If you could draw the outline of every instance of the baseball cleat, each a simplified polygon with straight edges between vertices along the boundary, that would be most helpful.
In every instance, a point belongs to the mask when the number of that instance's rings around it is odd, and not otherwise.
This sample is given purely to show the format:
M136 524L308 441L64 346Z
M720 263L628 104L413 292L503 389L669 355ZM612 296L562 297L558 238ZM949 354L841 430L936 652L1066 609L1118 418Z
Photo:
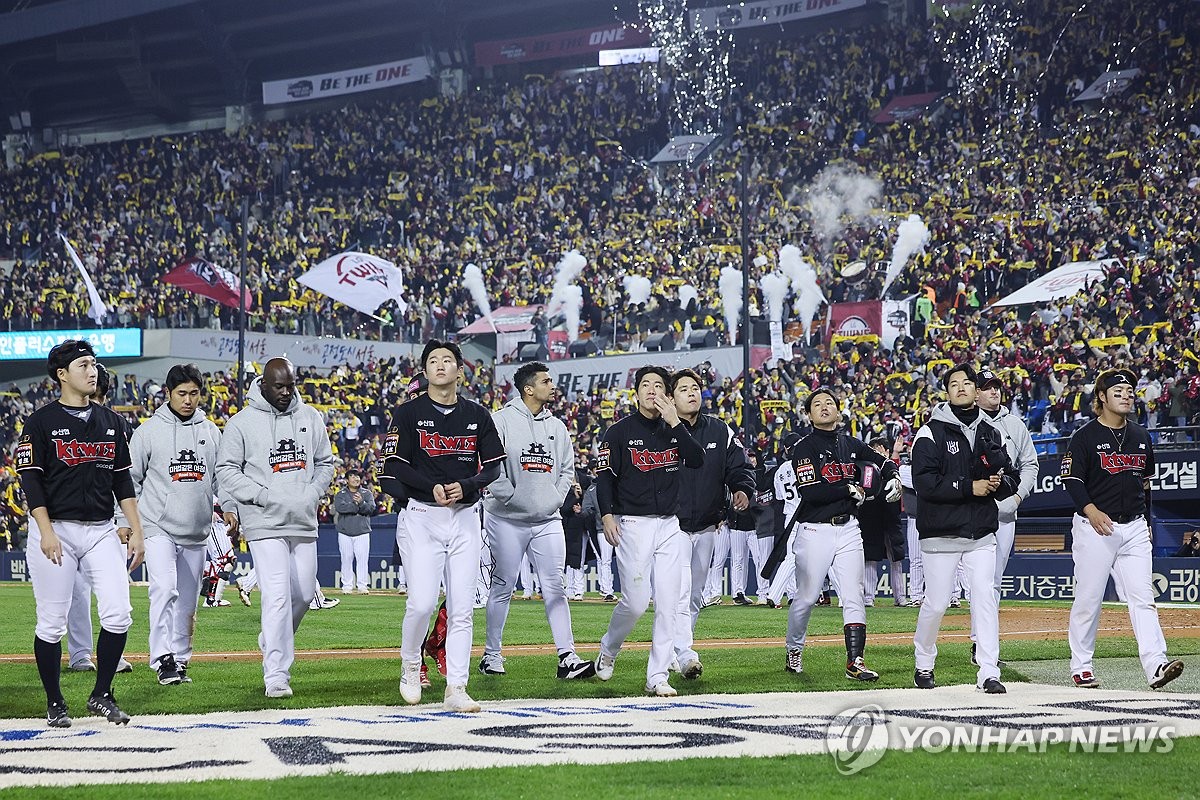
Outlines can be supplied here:
M678 693L668 682L664 680L652 686L646 684L645 691L647 695L662 697L675 697Z
M288 683L283 683L271 685L266 687L265 692L265 697L277 699L288 698L293 697L293 691Z
M925 689L932 689L936 687L935 678L933 669L929 670L916 669L914 675L914 684L916 688Z
M502 675L507 674L503 665L504 659L499 654L485 653L478 664L478 669L482 674L489 675Z
M596 667L595 662L581 660L577 654L572 651L560 656L557 671L557 678L565 680L585 679L596 676Z
M879 674L866 666L863 656L859 656L847 664L845 674L848 679L866 682L872 682L878 680Z
M100 696L90 696L87 702L87 708L90 714L104 717L112 724L127 724L131 718L119 708L112 693L108 692Z
M695 680L702 676L703 666L700 660L697 658L690 660L682 666L680 673L686 680Z
M612 678L614 672L615 662L615 657L609 656L601 653L595 661L595 673L598 678L603 681L607 681Z
M1157 689L1162 687L1179 677L1182 673L1184 669L1184 665L1182 661L1178 660L1172 660L1161 665L1157 668L1154 678L1150 684L1151 688Z
M69 665L68 670L76 672L93 672L97 669L95 665L91 660L87 660L74 663Z
M611 593L604 595L603 601L609 603L614 603L618 601L615 595Z
M133 665L123 657L119 660L116 672L119 673L129 673L133 671Z
M961 608L961 601L957 598L951 600L949 604L949 608Z
M752 605L752 601L749 600L744 593L738 592L733 598L733 603L739 605L745 606L748 605Z
M172 654L167 654L158 659L156 669L159 685L175 685L182 682L182 677Z
M251 607L252 605L251 601L250 590L243 588L239 585L238 590L239 597L242 604L247 607Z
M989 678L984 681L982 686L978 687L979 690L988 694L1006 694L1006 687L996 678Z
M47 722L49 727L62 728L66 728L71 727L72 721L68 713L68 709L65 703L55 702L47 704Z
M181 679L181 683L193 683L192 678L188 676L187 672L188 668L188 662L177 662L177 668Z
M400 693L406 703L415 705L420 702L422 693L421 672L421 663L416 661L410 662L405 661L402 665L402 672L399 685Z
M427 665L425 663L421 663L420 668L420 677L419 682L422 689L430 688L432 687L432 683L428 675Z
M477 713L481 711L481 705L469 696L466 691L465 686L459 685L447 685L445 692L443 705L446 710L465 713Z
M702 604L702 608L706 608L723 604L724 601L722 596L719 595L703 599Z
M800 675L803 671L802 660L803 649L799 648L789 648L786 654L785 667L785 671Z
M1076 687L1083 688L1100 688L1100 682L1091 671L1083 671L1083 672L1072 675L1072 679Z

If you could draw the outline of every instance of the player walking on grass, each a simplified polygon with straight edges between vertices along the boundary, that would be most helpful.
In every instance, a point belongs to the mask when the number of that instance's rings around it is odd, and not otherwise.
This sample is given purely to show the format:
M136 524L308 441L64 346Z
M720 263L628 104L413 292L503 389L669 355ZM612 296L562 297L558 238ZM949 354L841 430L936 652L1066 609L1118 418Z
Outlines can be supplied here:
M683 567L679 542L679 494L683 466L698 468L704 463L704 451L682 423L670 394L670 375L661 367L645 366L635 372L637 412L617 421L604 435L598 460L597 495L604 535L615 550L623 592L602 640L596 664L598 678L608 680L612 677L616 657L630 632L647 608L653 591L655 609L645 691L655 696L674 696L678 693L667 681L673 649Z
M999 431L977 406L976 371L967 363L953 366L943 379L949 401L934 407L930 421L917 432L912 449L912 479L918 498L917 522L924 565L925 592L914 637L915 662L914 683L917 688L932 689L935 685L936 638L945 612L949 606L958 567L964 566L971 593L971 627L976 636L977 687L986 693L999 694L1007 691L1000 681L998 603L993 588L996 565L996 532L999 524L998 502L1016 494L1018 481Z
M694 628L704 600L705 586L712 563L717 528L726 514L728 493L734 511L746 511L755 492L754 476L746 460L744 448L727 424L714 417L700 413L701 389L699 376L692 370L686 369L672 374L672 399L683 426L704 451L703 463L698 468L688 468L681 474L679 497L679 518L682 535L678 537L682 569L681 595L675 627L674 654L684 679L699 679L703 669L700 658L692 647Z
M1093 657L1104 591L1110 574L1127 605L1142 667L1151 688L1161 688L1182 674L1184 662L1167 658L1167 648L1154 601L1151 536L1148 520L1150 509L1149 477L1154 473L1154 449L1146 430L1128 418L1134 407L1136 377L1126 369L1104 371L1096 378L1093 408L1098 416L1075 431L1061 462L1061 477L1076 509L1072 524L1075 595L1070 614L1068 635L1071 651L1071 669L1074 685L1085 688L1097 688Z
M794 446L791 457L799 500L797 509L795 547L796 595L789 609L785 670L798 674L802 672L802 655L811 613L821 594L824 579L831 569L842 609L847 659L845 674L849 680L875 681L880 676L865 665L866 624L863 590L864 555L862 537L856 514L866 497L884 492L891 503L900 498L901 486L893 464L864 443L836 430L841 418L836 399L830 390L821 386L805 399L805 409L815 429ZM867 465L873 465L879 473L867 474Z
M466 693L473 629L473 601L480 554L481 526L477 507L481 491L499 475L505 452L490 415L481 405L457 395L463 360L457 344L431 340L422 351L421 362L428 381L428 393L398 407L384 443L385 475L402 483L409 499L403 528L398 528L398 543L409 581L401 644L402 670L399 692L408 704L421 702L421 647L437 604L440 581L445 576L447 618L445 707L452 711L477 712L481 707Z
M52 727L70 727L71 721L60 686L62 645L77 572L85 572L96 595L101 628L97 646L96 682L87 704L88 712L122 725L131 718L119 708L110 685L122 656L132 619L127 569L137 568L144 556L144 541L130 469L130 453L118 414L88 399L96 389L97 370L94 349L84 340L66 340L49 351L47 371L59 389L59 398L34 411L25 422L14 457L30 512L27 554L37 613L34 654L47 700L47 723ZM131 532L123 548L113 517L113 498L119 503Z
M582 492L576 481L573 444L564 422L553 416L547 407L557 391L547 365L534 361L520 366L513 379L518 396L491 415L506 454L499 477L490 484L484 502L484 531L494 561L487 603L485 651L478 667L483 674L504 674L501 641L518 573L528 553L540 583L546 613L558 655L558 677L562 679L588 678L595 674L594 662L581 660L576 653L563 577L566 557L566 544L561 508L569 495L580 503Z
M259 637L266 697L291 698L290 670L294 660L295 634L317 590L317 509L333 477L335 462L322 415L299 398L295 368L286 358L272 358L248 391L248 406L232 416L226 424L218 453L216 475L224 511L235 505L242 536L249 544L261 593L260 608L262 630Z

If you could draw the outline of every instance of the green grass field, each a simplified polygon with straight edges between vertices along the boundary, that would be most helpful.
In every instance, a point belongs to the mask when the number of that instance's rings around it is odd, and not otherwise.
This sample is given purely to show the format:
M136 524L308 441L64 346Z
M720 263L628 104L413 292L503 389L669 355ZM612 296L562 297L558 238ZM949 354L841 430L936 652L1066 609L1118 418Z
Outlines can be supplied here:
M694 760L663 763L499 769L401 775L290 778L267 782L234 780L163 786L92 786L76 789L8 789L0 797L110 798L223 796L322 798L352 793L375 797L421 797L435 792L450 798L480 795L497 798L775 797L798 791L833 797L927 797L937 792L972 797L1197 797L1194 775L1200 742L1183 738L1167 754L1069 754L1064 750L1041 754L887 753L880 763L853 777L839 776L828 756ZM192 685L160 688L142 657L132 674L118 676L114 688L124 707L135 715L351 705L398 705L399 651L384 657L302 659L292 668L295 697L280 702L263 697L259 660L194 660ZM839 645L806 649L804 676L791 676L782 671L783 647L702 648L705 675L697 682L671 678L681 695L781 691L862 690L912 686L912 644L870 646L869 662L883 677L873 686L848 682L842 675L844 651ZM470 691L478 700L603 698L641 695L647 652L629 649L621 654L613 681L562 682L553 678L554 658L550 654L508 655L503 678L472 673ZM339 608L308 614L296 640L301 649L397 648L404 599L393 595L345 596ZM696 639L783 638L787 611L729 605L706 609L700 616ZM200 609L196 637L196 653L254 651L259 611L235 605L225 609ZM0 662L0 718L40 717L45 699L33 663ZM0 628L0 654L29 654L34 623L33 599L27 585L0 584L5 621ZM546 643L550 637L541 603L513 601L505 645ZM571 604L580 653L589 657L607 624L613 606L599 603ZM954 641L942 645L937 671L939 686L974 682L967 644ZM1004 641L1004 657L1010 661L1061 661L1069 657L1065 639L1058 641ZM867 611L871 633L901 633L913 630L917 611L884 605ZM128 651L146 653L146 589L133 587L134 623ZM841 636L841 609L817 608L812 617L810 636ZM81 708L93 682L89 674L63 673L64 692L71 707ZM1105 658L1137 656L1131 638L1101 639L1096 656ZM964 632L970 620L966 610L948 610L943 630ZM1172 655L1200 654L1200 639L1170 640ZM426 702L440 703L443 681L434 672L434 688L426 692ZM650 620L648 613L629 640L648 641ZM483 611L476 612L476 644L482 643ZM1021 671L1005 669L1005 682L1026 680Z

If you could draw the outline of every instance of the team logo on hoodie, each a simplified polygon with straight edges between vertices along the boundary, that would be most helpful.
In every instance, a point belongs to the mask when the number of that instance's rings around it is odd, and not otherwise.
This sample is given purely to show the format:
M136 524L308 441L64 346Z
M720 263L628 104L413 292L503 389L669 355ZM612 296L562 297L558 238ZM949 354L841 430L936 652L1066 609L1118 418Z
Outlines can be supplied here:
M198 482L204 479L207 468L206 464L198 458L194 451L185 449L180 451L177 457L172 459L168 466L168 472L173 482Z
M279 440L278 445L270 451L268 462L275 473L285 473L304 469L307 462L307 453L305 448L299 445L292 439Z
M553 469L554 463L553 456L547 451L544 445L535 442L522 452L519 459L520 464L523 471L550 473Z

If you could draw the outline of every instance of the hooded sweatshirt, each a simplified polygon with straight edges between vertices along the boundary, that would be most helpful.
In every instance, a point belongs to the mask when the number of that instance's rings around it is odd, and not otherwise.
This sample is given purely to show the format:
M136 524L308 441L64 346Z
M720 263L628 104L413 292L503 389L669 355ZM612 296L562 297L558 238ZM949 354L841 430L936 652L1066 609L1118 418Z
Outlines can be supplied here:
M217 457L216 472L222 506L227 512L236 506L243 537L249 541L290 536L305 539L317 539L317 508L333 477L335 461L322 416L295 395L287 409L281 412L271 406L261 394L261 378L256 378L248 391L248 405L230 418L225 427Z
M215 424L199 409L187 420L181 419L164 403L152 417L135 431L130 441L132 464L131 474L137 494L138 509L146 537L166 535L178 544L200 545L206 540L212 520L213 500L216 493L214 468L221 436Z
M535 416L518 396L493 414L493 420L507 455L500 476L489 485L484 507L487 513L518 522L540 522L561 517L560 509L575 482L574 455L571 439L564 423L544 408Z
M1016 520L1018 507L1033 491L1039 472L1038 456L1029 431L1024 420L1002 405L993 416L981 411L1000 432L1010 460L1019 473L1019 484L1015 495L998 502L999 523L1010 523Z

